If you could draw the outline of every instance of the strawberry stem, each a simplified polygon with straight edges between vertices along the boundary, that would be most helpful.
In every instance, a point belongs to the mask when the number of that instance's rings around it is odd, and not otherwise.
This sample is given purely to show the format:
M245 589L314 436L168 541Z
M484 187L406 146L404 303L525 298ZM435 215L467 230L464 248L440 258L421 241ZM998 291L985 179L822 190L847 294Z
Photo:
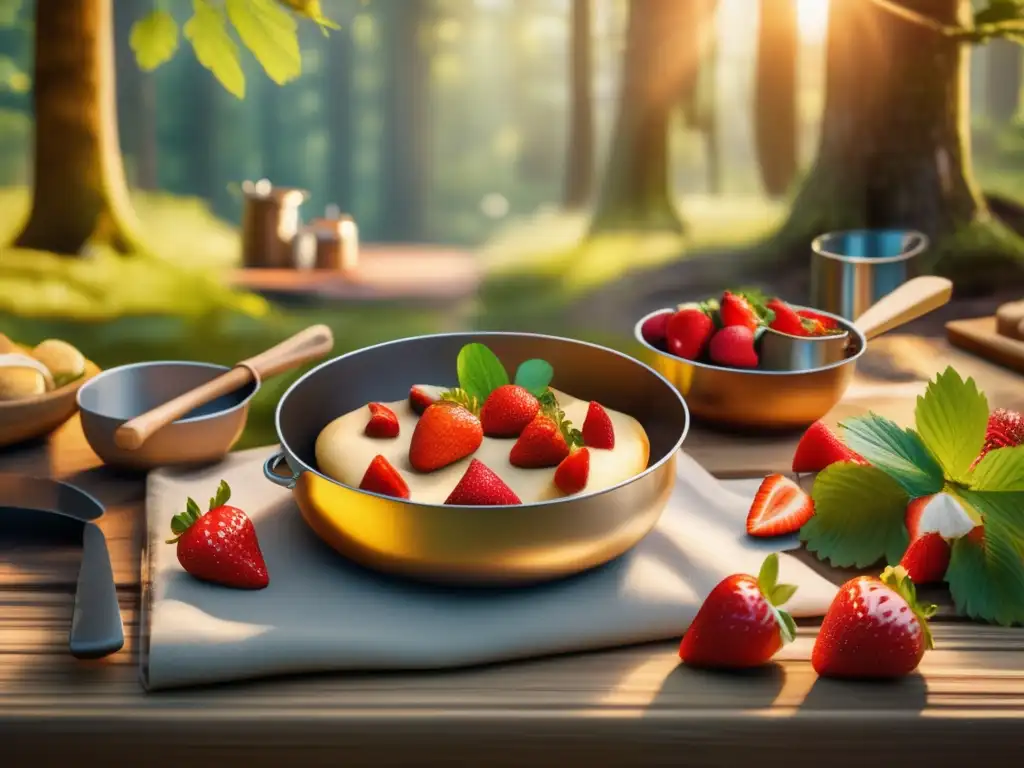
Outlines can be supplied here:
M440 396L440 400L444 402L449 402L460 406L467 410L475 416L479 416L481 405L477 398L460 388L456 388L443 392Z
M185 511L174 516L171 520L171 528L174 538L165 541L168 544L175 544L180 538L203 514L196 502L191 497L188 498Z
M773 611L780 630L780 634L783 644L787 644L793 641L796 635L796 625L792 616L780 608L797 592L797 586L778 583L779 562L777 554L773 553L767 556L761 567L757 581L759 589Z
M567 419L564 412L559 406L553 392L549 388L538 400L541 405L541 411L555 423L571 450L574 446L580 447L584 445L582 433L573 426L572 422Z
M880 580L902 597L917 617L921 627L926 649L934 649L933 637L927 620L934 616L937 611L937 606L933 604L924 605L918 602L915 586L904 566L888 566L881 575Z

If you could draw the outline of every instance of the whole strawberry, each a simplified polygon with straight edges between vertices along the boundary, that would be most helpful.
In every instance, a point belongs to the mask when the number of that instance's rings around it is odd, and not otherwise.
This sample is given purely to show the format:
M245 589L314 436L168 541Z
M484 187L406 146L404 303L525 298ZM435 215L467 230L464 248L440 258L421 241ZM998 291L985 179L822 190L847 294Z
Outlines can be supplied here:
M558 423L548 414L542 412L526 427L510 451L509 461L514 466L522 468L535 468L556 467L570 454L570 447Z
M720 316L722 325L726 327L735 326L744 327L753 332L761 325L761 320L756 310L746 297L726 291L721 299Z
M648 318L641 326L641 336L650 344L654 346L659 346L665 343L667 331L667 324L669 320L675 313L671 310L666 310Z
M879 578L861 576L848 581L840 588L825 617L812 651L812 666L819 675L828 677L881 679L902 677L916 669L926 650L932 648L934 644L926 621L937 611L934 605L922 606L918 603L914 585L903 566L886 568Z
M769 327L779 332L797 336L806 336L810 334L804 324L803 318L791 307L780 299L776 298L768 302L767 307L774 312L775 316Z
M465 473L445 501L446 505L486 506L499 505L517 505L522 503L519 498L496 473L477 459L472 459Z
M714 332L714 324L710 316L699 308L693 307L688 307L680 310L669 318L666 325L666 345L669 352L679 357L690 360L697 360L703 355L708 343Z
M777 583L778 571L778 556L771 553L764 562L758 577L742 574L729 576L717 585L705 600L681 641L679 656L686 664L702 667L737 669L761 665L769 661L783 646L795 638L796 628L792 617L780 608L797 591L795 586Z
M802 436L795 451L792 463L792 471L798 473L810 473L819 472L834 463L841 462L868 463L847 447L840 438L824 422L818 421L810 426Z
M900 565L906 570L909 577L915 584L919 585L937 583L943 581L951 559L951 547L949 542L937 533L927 533L912 541L900 561Z
M482 444L483 430L479 420L471 411L453 402L441 401L427 407L417 423L410 442L409 454L410 464L419 472L430 472L449 465L475 452Z
M741 325L732 325L721 329L714 334L709 345L709 356L714 363L725 366L748 369L757 367L759 359L754 346L755 340L753 331L748 327Z
M540 404L537 398L522 386L509 384L498 387L488 396L481 409L480 420L485 435L498 438L518 437L526 426L535 418L540 409Z
M204 514L193 499L187 499L186 511L173 517L170 524L175 537L166 541L177 545L177 559L186 572L198 579L238 589L263 589L269 584L268 573L253 524L241 509L226 505L230 495L230 487L222 480L216 494L210 501L209 510Z

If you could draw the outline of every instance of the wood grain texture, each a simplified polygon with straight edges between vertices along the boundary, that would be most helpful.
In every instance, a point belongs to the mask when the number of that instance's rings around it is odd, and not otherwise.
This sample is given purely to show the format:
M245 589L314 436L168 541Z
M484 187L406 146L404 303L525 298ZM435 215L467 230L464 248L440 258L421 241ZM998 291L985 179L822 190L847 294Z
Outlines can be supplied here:
M947 324L947 331L950 342L956 346L1015 371L1024 373L1024 341L998 332L996 320L993 316L973 319L952 321Z
M78 559L74 548L0 546L0 763L4 766L63 764L86 755L105 766L344 765L398 766L463 762L476 766L654 765L731 766L756 758L764 764L862 766L867 759L884 766L924 759L932 767L991 758L1000 766L1010 748L1019 745L1024 709L1024 630L991 627L953 619L943 592L925 593L943 604L944 615L935 627L937 649L927 654L919 674L894 685L850 684L816 679L808 661L815 628L807 625L771 668L750 675L717 675L679 667L672 643L438 673L356 674L295 678L146 695L138 685L137 622L140 547L143 525L144 478L105 470L85 444L75 419L45 442L0 453L0 471L23 471L70 481L98 497L109 510L101 523L111 549L128 640L124 650L103 662L77 662L66 653ZM994 407L1022 407L1024 395L1020 377L952 350L945 342L900 336L879 340L866 358L857 388L828 420L871 409L908 423L922 382L949 364L978 380ZM797 437L750 438L695 431L686 449L714 472L725 475L786 469ZM849 576L805 558L836 581Z

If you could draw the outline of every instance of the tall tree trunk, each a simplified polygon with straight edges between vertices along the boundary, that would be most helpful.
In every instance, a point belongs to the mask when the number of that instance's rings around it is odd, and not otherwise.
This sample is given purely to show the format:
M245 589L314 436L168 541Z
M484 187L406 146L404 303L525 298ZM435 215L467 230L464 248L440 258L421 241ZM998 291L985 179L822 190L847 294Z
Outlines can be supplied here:
M592 232L619 229L663 229L682 232L682 225L674 204L669 171L669 129L671 115L686 82L699 62L699 52L691 43L692 31L687 25L693 21L693 3L676 0L630 0L620 97L610 156L597 209L591 227Z
M123 155L132 162L128 180L137 188L151 190L158 188L156 100L156 76L139 68L129 42L132 24L152 11L153 0L136 0L132 2L119 2L114 7L114 29L118 124Z
M1020 44L1014 41L1002 40L993 40L988 47L988 61L986 83L988 112L991 119L998 124L1008 123L1016 117L1019 107L1022 84L1022 50Z
M340 30L333 32L325 42L327 49L327 76L323 80L328 91L324 98L329 144L329 161L326 188L329 201L339 206L342 211L351 212L354 204L353 165L352 161L354 139L352 102L353 98L352 77L354 44L348 24Z
M425 0L409 3L404 0L389 0L385 8L384 33L388 60L386 81L384 89L385 106L383 156L382 231L387 240L416 241L426 237L425 202L428 197L432 148L430 101L429 55L427 48L427 30L430 4Z
M793 205L791 215L779 236L794 255L805 259L807 245L814 236L825 231L862 227L913 228L922 231L932 239L931 263L964 248L963 234L974 226L989 227L990 215L973 179L967 129L967 59L963 47L925 27L907 21L868 2L857 0L833 0L830 13L826 78L826 100L817 160ZM971 20L968 0L901 0L902 5L949 25L961 25ZM999 231L991 243L1005 242L1004 234Z
M798 171L797 92L798 23L796 4L791 0L760 0L760 21L757 51L753 110L757 156L763 185L770 198L781 197L789 191Z
M15 245L70 255L79 254L89 241L106 242L125 253L140 248L137 222L128 194L118 140L112 33L112 0L37 0L35 25L34 102L35 123L34 184L31 214Z
M572 0L570 19L570 103L565 194L564 204L567 209L581 208L589 203L593 192L595 140L593 97L592 14L592 0Z
M192 67L190 108L192 112L189 132L191 139L188 156L188 177L192 193L206 201L212 210L217 207L221 191L226 185L220 174L221 165L218 144L220 101L226 92L212 75L193 56Z

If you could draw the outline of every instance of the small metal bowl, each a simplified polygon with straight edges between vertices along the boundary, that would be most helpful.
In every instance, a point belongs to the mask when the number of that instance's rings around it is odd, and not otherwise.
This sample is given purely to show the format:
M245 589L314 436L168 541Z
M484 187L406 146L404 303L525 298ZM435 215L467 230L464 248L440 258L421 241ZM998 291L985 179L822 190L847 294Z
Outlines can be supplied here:
M363 349L321 364L296 381L278 403L276 425L282 451L266 461L265 474L272 482L290 488L303 517L315 534L343 555L367 567L428 582L490 586L536 583L582 572L620 556L642 539L657 523L675 484L676 456L690 425L685 401L666 379L635 359L609 349L570 339L522 333L480 333L432 335L398 340ZM554 367L553 387L585 400L594 400L639 420L651 444L647 470L607 490L532 504L480 507L414 503L359 490L334 481L317 470L314 445L321 430L335 418L371 402L403 400L414 383L454 385L458 352L464 345L475 342L486 344L511 372L527 359L542 358ZM275 472L286 461L292 473L288 478Z
M78 391L77 398L84 434L91 448L107 464L126 469L145 470L160 466L204 464L219 460L231 449L244 430L250 401L260 386L255 382L198 408L156 432L139 449L132 451L119 448L114 441L114 432L124 423L226 372L228 367L201 362L159 361L131 364L107 370L89 381Z
M842 398L853 379L857 361L866 349L866 338L852 323L838 316L811 308L794 306L795 309L811 309L821 315L832 318L851 335L851 355L844 359L824 366L807 370L787 371L730 368L683 359L653 346L643 338L641 328L648 318L671 310L658 310L640 319L634 329L635 338L642 348L642 358L672 383L685 398L695 422L742 432L801 430L827 414Z

